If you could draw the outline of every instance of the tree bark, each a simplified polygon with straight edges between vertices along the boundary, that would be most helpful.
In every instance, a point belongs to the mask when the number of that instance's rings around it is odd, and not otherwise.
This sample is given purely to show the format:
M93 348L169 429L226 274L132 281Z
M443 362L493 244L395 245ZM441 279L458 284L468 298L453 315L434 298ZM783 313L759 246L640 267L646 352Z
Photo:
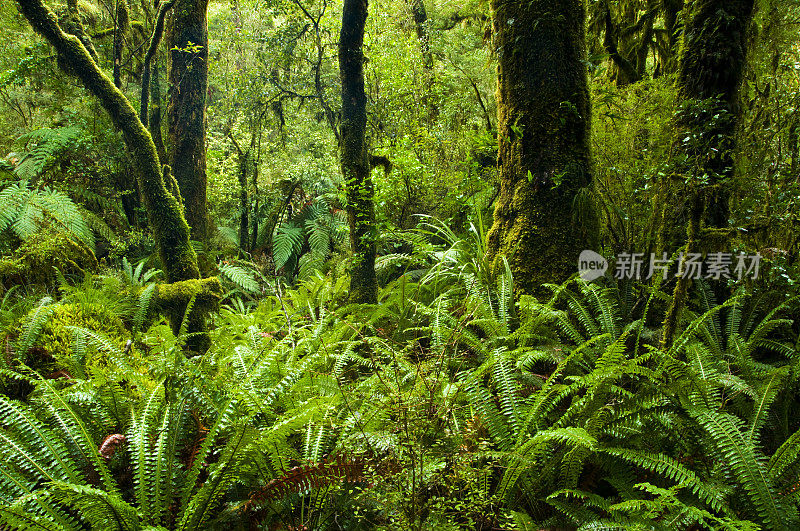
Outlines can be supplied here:
M366 136L366 101L364 70L363 40L368 10L367 0L344 0L339 47L339 63L342 86L342 104L340 132L341 167L346 186L347 208L353 263L351 274L350 297L354 302L373 303L377 301L377 282L374 268L376 251L375 240L373 189L370 173L370 159Z
M677 87L683 107L677 118L677 149L686 159L676 170L676 174L703 176L701 181L687 183L700 188L702 216L705 227L722 228L727 227L729 214L730 180L734 174L734 158L736 132L741 114L737 101L746 62L747 30L753 14L754 0L697 0L689 6L684 31L684 41L678 66ZM670 252L682 242L691 212L688 204L666 205L667 211L662 220L660 249ZM671 187L676 185L666 182L664 186Z
M572 222L573 201L579 190L592 182L589 140L590 108L585 56L584 9L582 0L535 0L524 2L493 0L494 20L493 25L495 50L498 58L498 125L501 190L497 201L493 225L488 234L488 254L496 269L503 255L508 260L519 293L543 294L543 283L563 282L575 273L580 252L591 244L594 229L575 227Z
M65 32L77 36L89 53L93 60L98 61L97 53L90 37L86 32L82 23L77 0L67 0L66 5L66 16L58 22Z
M605 30L603 41L603 46L609 57L617 68L616 76L616 85L623 86L639 81L641 77L635 65L619 51L619 30L618 26L613 19L610 6L610 0L605 0L603 5Z
M189 228L182 214L179 198L169 189L175 189L174 180L169 175L167 166L162 171L152 138L129 101L101 70L78 38L65 33L58 24L55 14L47 8L41 0L16 0L20 10L35 30L53 46L68 71L74 73L98 100L121 133L137 172L137 181L168 283L176 283L186 288L195 288L195 293L213 297L208 288L215 292L222 291L217 279L207 279L201 281L196 254L189 242ZM173 329L179 328L190 296L173 300L168 313ZM203 313L195 311L190 318L189 332L199 332L205 329ZM204 338L199 337L190 343L190 347L201 349L207 346Z
M684 42L678 69L677 85L683 106L678 118L679 151L686 156L677 173L693 177L684 184L693 200L676 212L667 205L662 221L661 248L671 253L669 246L678 246L682 235L674 229L676 219L688 219L688 247L697 247L697 252L722 251L727 238L711 241L708 229L725 229L729 219L730 182L735 173L734 152L736 145L736 133L741 117L740 108L737 101L747 57L747 30L753 16L754 0L695 0L690 6L684 30ZM683 307L687 298L689 279L680 277L674 290L673 299L665 320L662 344L666 347L670 346ZM722 303L728 289L721 281L714 289L718 302ZM665 187L675 186L666 181Z
M665 74L671 74L675 72L676 68L677 45L681 31L681 27L678 23L678 17L682 9L684 4L683 0L662 0L662 12L667 38L666 55L663 67Z
M408 0L409 7L411 10L415 25L416 32L420 46L423 58L423 66L430 71L433 67L433 57L430 46L429 22L426 8L423 0Z
M166 14L174 4L176 0L169 0L160 3L156 18L156 22L144 57L141 84L140 111L139 115L142 122L147 126L149 118L148 113L148 109L151 93L151 70L153 62L157 54L158 49L163 33Z
M149 118L147 126L150 133L155 144L160 161L164 161L168 160L162 132L162 109L161 107L162 97L160 85L160 69L157 61L153 61L150 85L150 97Z
M206 195L207 182L205 137L206 121L205 109L208 84L208 48L207 15L208 0L177 0L169 16L166 43L169 52L168 75L170 86L167 114L168 122L169 161L183 197L187 221L191 228L191 237L198 241L207 241L209 226Z
M122 63L122 55L125 43L131 29L130 22L130 17L127 2L127 0L116 0L115 18L113 46L113 56L114 60L113 71L113 75L114 85L118 88L122 87L121 69Z

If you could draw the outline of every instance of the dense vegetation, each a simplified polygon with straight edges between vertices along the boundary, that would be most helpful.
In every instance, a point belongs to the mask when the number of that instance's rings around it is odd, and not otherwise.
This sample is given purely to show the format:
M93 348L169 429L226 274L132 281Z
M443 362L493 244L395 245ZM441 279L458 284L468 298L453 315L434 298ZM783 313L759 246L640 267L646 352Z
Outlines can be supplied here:
M251 529L477 529L800 529L800 215L800 3L796 0L434 0L113 0L18 0L0 3L0 468L0 529L62 530ZM578 262L583 250L608 271L596 275Z

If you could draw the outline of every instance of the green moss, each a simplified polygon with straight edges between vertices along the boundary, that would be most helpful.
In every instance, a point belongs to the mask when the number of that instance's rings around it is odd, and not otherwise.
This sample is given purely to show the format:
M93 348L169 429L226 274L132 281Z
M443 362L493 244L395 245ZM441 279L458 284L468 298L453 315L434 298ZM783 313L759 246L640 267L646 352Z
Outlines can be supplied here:
M80 327L96 332L122 347L126 336L126 331L120 318L101 304L85 304L69 303L54 306L31 349L24 353L17 353L18 359L44 374L48 374L61 367L67 366L64 361L71 355L74 333L69 327ZM24 327L34 316L35 309L17 323L0 335L0 343L5 344L18 338Z
M497 200L493 226L488 235L488 252L496 268L504 257L508 260L519 293L542 294L542 283L560 283L575 273L578 255L595 241L596 222L573 225L573 205L581 190L591 185L592 170L589 143L590 107L585 64L584 3L571 0L535 0L520 3L495 0L492 4L494 12L494 40L498 57L498 159L501 171L501 190ZM592 212L580 212L583 222L593 217Z
M221 283L216 276L204 279L190 280L158 285L156 296L157 308L169 319L173 332L177 335L184 320L184 315L187 304L194 298L194 306L188 320L188 332L197 334L192 335L187 343L187 348L192 351L203 352L210 347L210 338L206 332L205 317L208 312L216 308L224 293Z
M29 283L50 285L56 281L56 268L63 274L83 274L87 272L95 272L98 268L98 263L93 251L80 241L73 239L62 233L55 233L51 231L42 231L29 239L9 257L0 260L0 284L4 286Z
M195 307L211 308L217 304L224 294L223 289L218 277L210 277L203 279L190 280L158 285L157 294L158 305L166 310L184 307L195 296Z
M200 274L195 253L189 242L189 227L183 216L177 199L168 191L163 178L161 165L152 138L130 102L99 67L77 37L64 33L55 16L41 0L18 2L20 11L31 24L33 28L50 42L57 51L61 63L77 76L99 101L122 134L137 173L139 188L148 217L149 224L154 235L167 278L171 282L199 278Z

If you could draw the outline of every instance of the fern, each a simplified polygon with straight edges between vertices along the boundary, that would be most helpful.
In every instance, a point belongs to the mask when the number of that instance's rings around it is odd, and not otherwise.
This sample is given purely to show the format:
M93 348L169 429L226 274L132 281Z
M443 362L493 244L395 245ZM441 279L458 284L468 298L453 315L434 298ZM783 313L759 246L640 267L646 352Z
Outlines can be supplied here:
M76 510L92 529L103 529L123 531L133 531L141 529L140 516L137 510L121 499L118 495L87 486L60 482L53 482L41 495L52 499L57 502Z
M796 519L796 515L787 514L780 503L767 474L764 459L743 431L744 426L740 420L731 415L693 407L687 409L714 441L718 450L728 466L736 473L736 479L742 486L756 509L758 516L772 529L784 529L788 527L789 522Z
M53 129L49 128L42 128L24 135L19 139L32 144L29 151L23 155L15 170L16 174L23 180L28 180L38 176L46 171L68 147L74 146L82 131L79 126L68 126Z
M40 189L30 188L26 180L9 185L0 191L0 232L11 230L15 236L24 242L33 235L48 227L70 235L90 248L94 249L94 236L80 209L66 194L45 187Z
M219 269L222 274L243 290L250 293L260 293L260 287L258 282L251 271L236 265L228 263L223 263L219 265Z
M287 263L291 257L298 254L303 244L303 228L290 223L279 226L273 238L273 258L276 269L282 269Z

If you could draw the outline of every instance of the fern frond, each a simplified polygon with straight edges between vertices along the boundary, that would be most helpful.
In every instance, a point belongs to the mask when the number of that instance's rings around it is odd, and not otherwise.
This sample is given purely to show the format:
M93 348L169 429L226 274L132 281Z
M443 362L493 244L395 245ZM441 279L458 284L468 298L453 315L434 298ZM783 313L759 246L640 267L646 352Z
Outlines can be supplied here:
M142 528L140 515L136 509L121 499L118 495L84 485L78 485L61 482L52 482L46 490L46 495L56 501L77 511L93 529L99 529L121 531L137 531Z

